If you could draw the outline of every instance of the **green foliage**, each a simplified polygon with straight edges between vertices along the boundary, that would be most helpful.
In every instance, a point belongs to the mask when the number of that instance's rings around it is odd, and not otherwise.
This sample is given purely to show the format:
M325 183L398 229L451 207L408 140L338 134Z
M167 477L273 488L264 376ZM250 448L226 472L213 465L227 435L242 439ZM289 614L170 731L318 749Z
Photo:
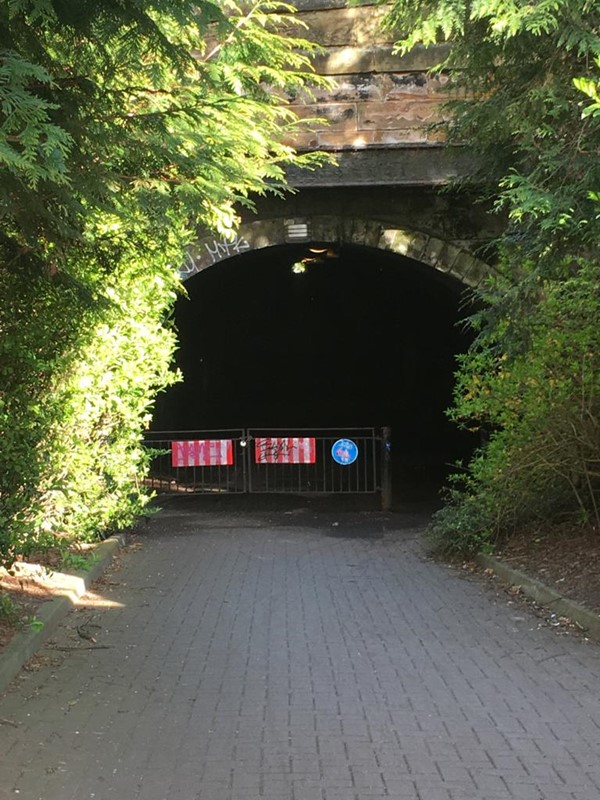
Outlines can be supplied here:
M57 540L88 539L128 526L148 501L142 484L148 459L141 446L142 431L150 419L154 395L178 377L169 368L176 341L171 322L171 308L180 286L177 268L198 226L212 227L227 235L236 224L235 203L251 205L251 195L283 190L286 164L318 164L318 156L298 156L282 142L285 132L299 124L286 105L285 92L304 90L312 80L308 62L312 46L298 38L290 7L279 3L199 2L156 0L142 5L131 0L82 4L76 0L15 0L0 7L0 289L4 301L0 307L0 562Z
M98 555L93 552L75 552L68 549L61 553L60 560L60 570L72 572L88 572L98 560Z
M29 616L25 621L25 623L30 630L37 633L44 629L44 622L35 616Z
M32 83L50 88L52 81L48 73L42 68L23 59L16 52L4 51L0 57L0 104L3 110L3 122L0 134L0 159L13 176L21 176L31 188L35 188L41 180L51 180L57 183L68 183L65 160L71 145L70 137L63 129L50 121L50 112L56 110L57 106L38 94L28 91Z
M588 117L580 87L597 85L600 74L600 7L589 0L551 0L526 4L510 0L482 0L473 4L460 0L402 0L396 3L389 23L402 24L409 33L398 44L404 50L419 42L426 44L442 40L452 40L453 46L447 60L440 68L451 69L453 94L448 106L453 113L448 129L451 143L467 143L478 157L479 168L473 177L481 192L496 198L497 209L510 216L509 233L525 242L526 248L547 260L560 257L571 248L595 247L597 230L588 223L596 214L589 193L597 190L600 174L600 164L595 156L597 128Z
M15 625L18 621L18 610L12 598L5 592L0 592L0 620L4 620L11 625Z
M27 627L34 632L38 632L42 630L44 626L44 622L35 616L26 617L24 620L20 613L20 608L12 599L8 593L4 592L0 592L0 620L15 628L20 627Z
M482 552L490 552L494 536L493 528L495 499L491 493L482 493L478 491L477 478L468 473L456 473L449 478L450 484L445 491L444 506L435 513L427 531L428 538L433 550L438 553L453 556L472 556ZM474 474L477 469L477 463L484 459L480 453L471 463L470 468Z
M300 88L307 83L309 44L300 51L299 40L276 31L288 22L285 5L268 2L254 3L247 14L233 2L172 3L162 0L146 4L143 13L133 1L115 5L108 0L86 7L72 0L58 6L20 1L0 8L1 67L9 77L0 119L0 153L8 174L0 185L0 205L7 228L11 219L18 244L49 260L49 248L83 235L99 248L99 236L110 239L110 225L125 221L139 236L157 237L179 217L191 225L208 222L231 228L233 202L248 202L248 194L282 186L284 166L297 158L281 141L283 129L297 124L283 101L267 89L272 86ZM88 225L95 213L104 221L98 232Z
M599 526L600 454L600 323L598 242L600 238L600 99L600 6L590 0L540 0L529 4L508 0L398 0L388 21L405 32L398 48L452 40L451 54L441 68L452 70L451 120L446 128L452 144L467 143L476 155L477 168L470 179L484 199L492 198L507 221L505 233L495 245L497 278L478 289L477 299L485 309L470 320L477 337L473 346L460 362L451 419L485 435L485 441L466 468L454 475L446 506L435 518L431 531L441 549L473 552L534 517L550 518L560 512Z
M457 379L455 405L450 414L456 422L491 430L487 444L470 463L467 487L451 500L452 512L446 511L443 519L451 522L453 532L460 532L455 523L462 519L462 528L471 536L483 531L490 539L534 518L551 518L566 512L575 514L580 521L600 523L597 497L600 479L600 265L584 263L571 279L548 283L536 305L527 349L509 355L505 350L492 348L490 337L484 337L462 360ZM466 523L462 518L473 505L477 516Z

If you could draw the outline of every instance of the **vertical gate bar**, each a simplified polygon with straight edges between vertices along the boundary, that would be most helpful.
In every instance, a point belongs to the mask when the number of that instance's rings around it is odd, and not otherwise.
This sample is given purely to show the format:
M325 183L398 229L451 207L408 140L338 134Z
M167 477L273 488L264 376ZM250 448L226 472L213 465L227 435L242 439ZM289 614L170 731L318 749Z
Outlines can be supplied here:
M244 433L244 438L246 442L246 445L244 449L244 455L247 460L248 470L248 492L252 493L253 489L253 473L254 459L252 458L251 451L253 448L252 441L252 437L249 429L246 429Z
M382 447L382 463L381 467L382 473L382 510L387 511L391 510L392 504L392 480L391 447L391 426L386 426L382 428L382 435L381 439Z
M361 448L364 452L365 455L362 469L361 484L362 488L361 489L362 492L367 492L369 489L368 472L370 452L369 443L368 437L361 440Z
M378 438L375 431L373 431L371 442L372 458L371 481L372 481L371 488L371 492L376 493L378 489L377 470Z
M325 447L322 438L318 438L315 442L316 462L318 470L317 475L317 487L322 486L324 491L326 491L326 482L325 459Z
M379 450L378 446L379 442L379 437L377 436L375 431L373 431L371 449L372 447L372 492L376 493L378 489L378 466Z
M368 473L369 475L369 455L370 457L369 448L369 441L366 437L362 439L361 446L365 454L362 470L361 483L361 492L368 492L369 488Z
M245 451L247 448L247 444L245 448L241 445L242 440L247 441L247 433L242 429L240 438L238 444L242 465L242 492L245 493L249 490L248 486L247 463L246 455Z
M333 492L338 491L337 480L339 473L340 467L334 462L331 457L330 464L332 484L331 488Z

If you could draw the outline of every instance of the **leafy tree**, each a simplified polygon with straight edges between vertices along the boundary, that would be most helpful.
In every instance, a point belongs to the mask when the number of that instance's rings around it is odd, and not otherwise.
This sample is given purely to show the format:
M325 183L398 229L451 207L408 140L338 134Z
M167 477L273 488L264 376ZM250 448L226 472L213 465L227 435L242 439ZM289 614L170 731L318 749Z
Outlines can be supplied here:
M60 0L13 0L0 6L0 282L3 300L0 310L0 559L7 559L57 537L90 536L129 524L146 500L142 486L145 460L140 438L156 392L175 378L168 366L176 343L169 316L179 285L177 266L198 225L213 227L226 234L235 226L235 204L251 204L251 195L283 190L286 164L317 164L315 156L299 156L281 142L285 131L298 123L284 101L285 90L305 88L313 79L309 67L311 45L291 34L298 29L288 5L270 2L152 0L141 5L133 0Z
M476 0L396 0L387 23L403 33L397 44L400 50L446 41L453 43L448 58L439 68L451 71L450 121L446 124L449 143L470 146L477 166L467 180L507 218L506 230L487 255L497 261L498 277L477 292L486 309L470 319L477 335L473 346L460 362L452 418L466 426L484 431L487 439L465 470L454 474L447 506L434 521L433 530L443 548L472 551L537 515L547 519L562 511L599 526L598 491L600 484L600 382L599 377L600 327L598 242L600 235L600 127L598 93L600 85L600 8L594 0Z
M0 9L0 39L4 44L1 63L3 120L0 130L0 153L4 172L0 198L5 229L14 224L13 247L24 247L49 260L49 250L79 236L89 240L90 218L102 217L99 234L92 243L98 252L109 215L137 228L139 235L155 234L157 225L169 231L176 214L189 221L231 226L233 203L248 202L248 195L283 186L283 167L296 156L280 142L282 128L296 123L292 114L270 88L304 85L307 79L308 57L297 39L275 31L286 22L280 3L254 2L245 16L237 4L157 0L140 11L138 3L107 0L87 6L81 3L20 0Z

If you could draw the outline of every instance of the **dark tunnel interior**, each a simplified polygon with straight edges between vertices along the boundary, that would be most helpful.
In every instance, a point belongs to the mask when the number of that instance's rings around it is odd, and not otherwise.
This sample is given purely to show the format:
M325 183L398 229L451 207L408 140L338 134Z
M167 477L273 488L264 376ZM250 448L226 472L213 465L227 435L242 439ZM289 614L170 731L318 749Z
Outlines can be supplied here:
M187 296L176 301L176 320L180 341L176 360L185 380L158 398L153 430L206 430L245 427L307 428L392 426L393 471L397 481L437 482L450 464L469 455L475 442L447 420L444 412L450 403L457 355L469 345L469 335L460 322L467 314L464 286L450 277L410 259L366 247L315 243L262 248L221 262L186 281Z

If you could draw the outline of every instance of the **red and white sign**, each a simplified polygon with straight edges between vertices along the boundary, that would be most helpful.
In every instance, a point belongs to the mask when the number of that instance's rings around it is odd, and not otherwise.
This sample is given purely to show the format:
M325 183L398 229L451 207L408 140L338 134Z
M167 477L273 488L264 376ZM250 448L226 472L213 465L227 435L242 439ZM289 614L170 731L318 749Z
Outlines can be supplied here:
M294 437L272 437L268 438L255 438L255 461L259 464L285 464L296 464L301 463L310 464L316 462L316 451L315 438L306 437L302 438Z
M210 466L228 466L233 464L233 439L220 439L218 440L197 440L175 441L171 442L172 466L177 467Z

